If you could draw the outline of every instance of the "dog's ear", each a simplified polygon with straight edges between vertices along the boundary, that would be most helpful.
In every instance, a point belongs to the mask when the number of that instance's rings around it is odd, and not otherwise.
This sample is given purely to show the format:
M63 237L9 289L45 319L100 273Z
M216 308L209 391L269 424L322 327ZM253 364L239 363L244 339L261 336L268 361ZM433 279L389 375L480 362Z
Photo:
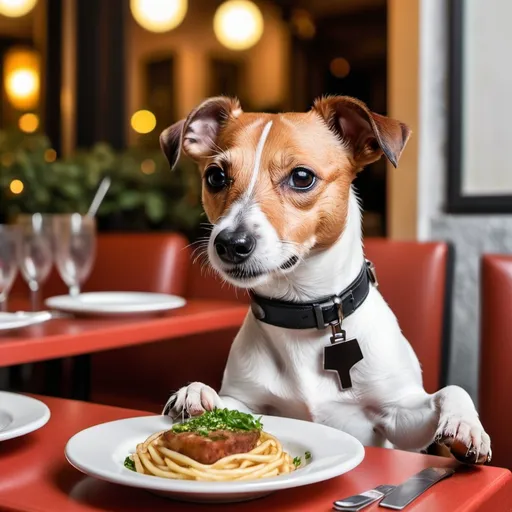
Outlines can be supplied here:
M230 118L237 118L242 112L239 101L235 99L221 96L206 100L190 113L187 118L172 125L163 131L160 136L160 144L163 152L167 158L171 169L175 166L182 151L193 159L198 160L211 154L216 149L216 140L221 129Z
M331 130L335 132L346 145L351 149L353 158L358 167L362 167L377 160L384 154L393 165L397 168L398 161L409 138L411 131L406 125L396 120L371 112L364 103L354 98L343 96L335 96L317 99L314 104L313 108L325 121Z

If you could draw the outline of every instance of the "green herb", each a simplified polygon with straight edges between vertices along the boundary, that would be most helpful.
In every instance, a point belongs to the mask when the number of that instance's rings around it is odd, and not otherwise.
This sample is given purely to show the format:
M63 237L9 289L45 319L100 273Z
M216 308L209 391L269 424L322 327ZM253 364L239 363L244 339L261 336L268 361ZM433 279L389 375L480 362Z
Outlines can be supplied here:
M174 425L171 430L175 433L188 432L193 432L206 437L210 432L219 430L240 431L262 430L263 426L260 420L262 418L257 419L250 414L243 413L235 410L221 409L216 408L212 411L208 411L200 416L179 424Z
M307 451L305 453L305 460L310 460L311 458L311 452Z
M128 469L132 471L136 471L135 465L134 461L129 457L131 456L127 456L124 461L124 466Z
M301 465L302 462L301 459L302 458L297 456L293 459L293 463L296 469L297 468Z

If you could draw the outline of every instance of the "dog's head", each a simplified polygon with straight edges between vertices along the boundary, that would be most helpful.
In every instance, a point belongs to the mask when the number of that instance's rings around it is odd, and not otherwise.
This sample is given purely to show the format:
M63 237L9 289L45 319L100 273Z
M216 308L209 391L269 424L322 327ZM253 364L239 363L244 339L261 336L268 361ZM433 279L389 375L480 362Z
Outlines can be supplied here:
M408 127L398 121L373 113L360 101L347 97L330 97L317 100L310 112L281 114L245 113L236 99L217 97L205 101L185 119L167 128L160 137L162 148L172 168L182 152L198 162L203 179L203 202L206 213L213 226L208 249L210 262L227 280L241 287L253 287L263 283L273 275L289 272L313 251L328 248L338 240L345 227L351 183L360 169L384 155L396 166L410 133Z

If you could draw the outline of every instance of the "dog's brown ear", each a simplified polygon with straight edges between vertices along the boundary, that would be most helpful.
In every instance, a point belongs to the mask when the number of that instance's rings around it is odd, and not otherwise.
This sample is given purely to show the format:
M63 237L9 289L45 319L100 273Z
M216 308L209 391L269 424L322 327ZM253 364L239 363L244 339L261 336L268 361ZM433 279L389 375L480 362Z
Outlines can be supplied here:
M238 117L242 112L239 102L235 99L221 96L206 100L189 114L187 118L176 123L164 130L160 136L160 145L169 162L171 169L175 166L179 158L181 150L190 157L196 160L212 154L216 146L216 142L220 129L229 119Z
M384 154L393 165L397 168L398 161L409 138L411 131L406 125L396 120L371 112L364 103L356 99L345 96L334 96L317 99L314 104L313 108L325 121L329 126L351 150L356 164L361 167L377 160Z

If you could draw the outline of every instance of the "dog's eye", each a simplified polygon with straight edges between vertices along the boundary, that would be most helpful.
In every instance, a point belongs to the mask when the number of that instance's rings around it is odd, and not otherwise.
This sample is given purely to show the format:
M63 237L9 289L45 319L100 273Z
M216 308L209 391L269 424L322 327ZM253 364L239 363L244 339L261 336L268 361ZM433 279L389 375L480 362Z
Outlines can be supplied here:
M304 191L308 190L312 188L316 181L316 177L314 173L309 169L304 167L297 167L291 172L289 180L289 186L295 190Z
M207 184L210 189L214 191L218 191L226 187L229 181L227 175L223 169L217 166L210 166L206 171L205 175L205 179Z

